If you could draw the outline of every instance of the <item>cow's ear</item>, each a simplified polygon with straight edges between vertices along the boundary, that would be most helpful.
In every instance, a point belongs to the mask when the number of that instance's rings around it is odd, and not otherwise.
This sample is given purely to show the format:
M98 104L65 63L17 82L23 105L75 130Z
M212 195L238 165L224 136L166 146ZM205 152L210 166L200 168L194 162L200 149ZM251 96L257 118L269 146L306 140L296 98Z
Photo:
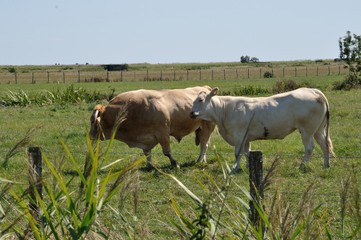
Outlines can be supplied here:
M210 95L213 96L217 95L218 93L219 88L217 87L216 87L212 89Z
M100 104L99 104L95 106L94 111L98 111L99 113L100 114L104 112L105 110L105 106L104 106Z

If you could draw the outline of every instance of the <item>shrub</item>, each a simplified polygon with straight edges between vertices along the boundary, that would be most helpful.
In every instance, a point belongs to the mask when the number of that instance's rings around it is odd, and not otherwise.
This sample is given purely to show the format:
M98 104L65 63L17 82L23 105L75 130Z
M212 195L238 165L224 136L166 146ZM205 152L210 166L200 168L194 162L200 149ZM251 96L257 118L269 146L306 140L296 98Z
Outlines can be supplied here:
M15 73L16 72L16 68L14 67L9 67L8 70L9 73Z
M85 79L85 82L110 82L108 81L110 80L99 77L92 77L89 79Z
M265 77L263 78L273 78L274 76L274 74L272 72L266 71L263 76Z
M301 84L296 83L294 80L285 80L281 81L277 81L275 85L273 86L272 91L272 92L276 94L276 93L280 93L294 90L301 87L311 87L311 84L307 82L305 82Z
M351 74L343 81L341 82L335 82L333 85L333 90L349 90L355 88L361 88L361 78L358 78L357 75Z
M92 103L102 100L109 100L114 97L115 89L110 89L113 91L108 94L103 94L97 91L89 92L82 88L77 88L72 85L64 90L59 90L48 91L44 94L31 95L23 90L16 92L9 91L8 95L2 99L0 99L0 104L4 106L22 106L22 107L30 105L41 105L39 106L54 104L61 104L59 105L79 103L81 102Z
M233 92L229 91L222 91L220 95L225 95L242 96L253 96L265 94L267 94L270 92L266 89L262 88L258 86L257 87L251 86L248 86L237 89L233 89L235 90Z

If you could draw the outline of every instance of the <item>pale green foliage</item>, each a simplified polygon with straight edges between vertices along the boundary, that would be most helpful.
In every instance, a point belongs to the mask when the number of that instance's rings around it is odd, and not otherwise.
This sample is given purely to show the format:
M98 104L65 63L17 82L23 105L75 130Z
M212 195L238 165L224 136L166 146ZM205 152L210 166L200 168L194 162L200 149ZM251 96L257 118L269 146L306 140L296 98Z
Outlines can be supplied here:
M111 199L122 185L122 179L140 164L145 159L141 158L136 160L121 170L110 169L104 178L99 175L99 165L102 161L99 141L96 142L94 151L91 142L87 136L87 144L89 153L90 169L88 176L84 175L80 167L68 148L62 140L61 143L66 154L80 180L82 186L79 190L74 189L73 184L78 182L75 178L67 179L44 154L43 159L46 166L55 182L51 182L51 178L44 178L42 182L45 192L44 196L40 196L36 190L36 200L40 210L38 220L31 214L26 203L27 193L20 195L11 189L7 189L16 200L20 216L24 215L29 227L23 232L21 232L21 223L18 218L12 222L10 221L7 228L1 230L3 234L7 232L15 232L18 236L35 238L36 239L68 239L105 238L109 237L109 232L103 232L101 223L97 222L97 218L101 215ZM132 227L124 226L125 232ZM109 147L103 156L106 158ZM113 140L108 144L111 145Z

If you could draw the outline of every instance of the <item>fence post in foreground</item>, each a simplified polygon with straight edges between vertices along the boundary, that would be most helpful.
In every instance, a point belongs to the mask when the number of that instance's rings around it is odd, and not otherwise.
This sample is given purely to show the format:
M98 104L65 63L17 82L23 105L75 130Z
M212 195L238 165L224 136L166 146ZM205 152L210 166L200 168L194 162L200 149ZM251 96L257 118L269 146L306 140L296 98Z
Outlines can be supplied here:
M36 190L41 198L42 198L42 156L41 152L40 147L29 147L28 149L29 167L29 195L30 199L29 206L29 210L32 215L37 222L40 223L39 214L39 212L40 208L37 199L36 201L36 196L35 192Z
M255 205L262 206L263 190L263 157L261 151L251 151L249 154L249 177L250 191L251 199L249 203L250 209L250 219L254 227L258 230L261 225L262 229L262 234L264 234L264 224L260 225L261 218L255 206Z

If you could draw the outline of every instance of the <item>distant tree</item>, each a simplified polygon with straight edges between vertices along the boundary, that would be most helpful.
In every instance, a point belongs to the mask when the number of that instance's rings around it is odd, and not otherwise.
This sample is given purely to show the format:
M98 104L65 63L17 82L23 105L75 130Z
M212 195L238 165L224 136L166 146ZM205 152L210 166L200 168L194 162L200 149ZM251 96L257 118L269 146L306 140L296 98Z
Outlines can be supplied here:
M240 62L243 63L248 63L250 62L255 63L259 62L259 59L255 57L251 57L246 55L247 56L241 56L240 58Z
M256 63L259 62L259 59L255 57L252 57L250 60L250 62Z
M250 57L248 56L241 56L240 58L240 62L243 63L249 63L250 61Z
M348 30L343 38L339 38L340 59L345 62L346 66L345 67L349 69L350 73L342 83L338 83L334 84L334 89L342 89L361 88L361 35L352 34Z
M345 37L339 39L340 57L340 59L344 61L347 65L346 67L348 67L351 73L358 77L360 77L361 67L361 36L354 34L352 36L350 31L347 31L346 36L343 36Z

